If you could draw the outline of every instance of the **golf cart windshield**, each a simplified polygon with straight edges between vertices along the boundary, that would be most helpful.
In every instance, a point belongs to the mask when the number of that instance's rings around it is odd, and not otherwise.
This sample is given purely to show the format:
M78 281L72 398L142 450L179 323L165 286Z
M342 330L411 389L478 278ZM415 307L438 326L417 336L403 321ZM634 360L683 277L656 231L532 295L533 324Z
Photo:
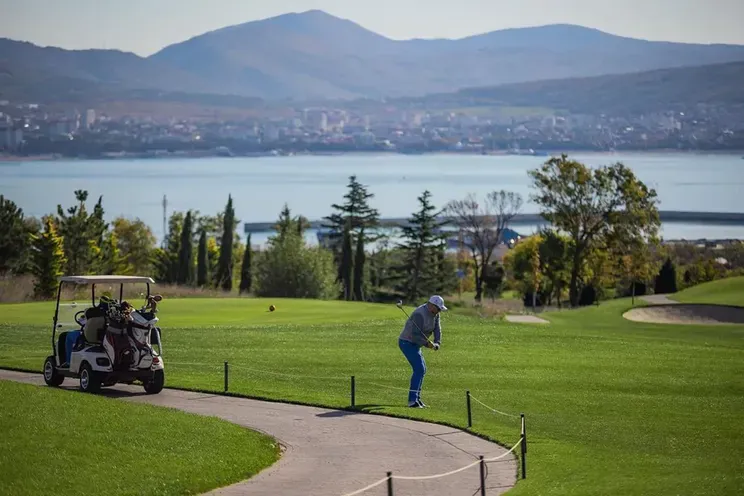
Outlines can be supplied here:
M81 276L65 276L60 278L59 292L61 293L63 285L91 285L91 302L95 307L96 303L96 286L110 286L118 285L119 301L123 300L124 296L124 285L128 285L145 284L147 293L145 299L150 296L150 285L155 283L151 277L137 276L109 275L85 275ZM116 297L112 293L110 297Z

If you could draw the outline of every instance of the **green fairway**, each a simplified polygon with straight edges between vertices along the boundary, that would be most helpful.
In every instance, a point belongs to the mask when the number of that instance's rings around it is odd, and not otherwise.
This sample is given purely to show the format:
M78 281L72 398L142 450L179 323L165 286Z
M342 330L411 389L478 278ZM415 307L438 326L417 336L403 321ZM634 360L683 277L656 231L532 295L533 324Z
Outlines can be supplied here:
M691 287L670 296L674 300L685 303L698 303L721 304L744 306L744 277L733 277L706 283Z
M218 419L198 416L173 410L31 385L0 381L0 493L19 496L44 494L67 495L94 494L121 495L144 494L161 495L194 494L249 478L277 460L279 450L271 438Z
M393 305L370 305L338 302L201 299L164 301L161 306L167 385L222 391L224 360L230 363L230 392L341 407L349 405L350 375L356 376L356 402L367 410L466 425L465 391L503 413L527 416L529 444L528 477L508 494L655 494L735 494L744 492L744 326L675 326L634 323L621 318L631 303L621 299L588 309L542 314L551 320L551 325L520 325L450 313L443 315L443 344L440 352L424 351L428 369L422 399L432 407L426 410L404 409L410 370L396 344L405 316ZM39 370L49 352L49 326L52 304L0 305L0 365ZM519 439L519 419L495 414L473 402L473 429L510 446ZM389 467L397 473L407 476L405 467ZM267 312L269 303L277 304L277 312Z

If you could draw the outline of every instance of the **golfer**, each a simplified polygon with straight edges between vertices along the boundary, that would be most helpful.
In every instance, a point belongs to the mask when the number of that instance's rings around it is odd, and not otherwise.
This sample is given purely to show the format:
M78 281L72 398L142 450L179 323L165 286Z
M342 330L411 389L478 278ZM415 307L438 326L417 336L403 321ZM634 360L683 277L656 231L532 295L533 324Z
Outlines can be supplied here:
M402 352L412 367L412 375L410 383L408 399L408 406L414 408L423 408L427 406L420 400L420 394L426 369L424 358L420 348L424 346L431 349L438 350L441 342L441 335L440 312L446 310L442 296L434 295L424 304L411 313L399 337L399 346ZM432 343L428 338L434 333L434 342Z

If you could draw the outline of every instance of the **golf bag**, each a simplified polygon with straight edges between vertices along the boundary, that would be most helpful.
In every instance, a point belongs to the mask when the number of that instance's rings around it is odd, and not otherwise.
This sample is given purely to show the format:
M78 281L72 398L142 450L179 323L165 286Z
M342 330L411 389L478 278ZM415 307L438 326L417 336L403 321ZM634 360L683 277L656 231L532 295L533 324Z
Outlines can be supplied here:
M152 367L154 352L149 341L153 320L147 321L137 311L129 311L130 307L120 304L108 305L107 314L108 324L103 342L103 346L112 363L114 370L146 369Z

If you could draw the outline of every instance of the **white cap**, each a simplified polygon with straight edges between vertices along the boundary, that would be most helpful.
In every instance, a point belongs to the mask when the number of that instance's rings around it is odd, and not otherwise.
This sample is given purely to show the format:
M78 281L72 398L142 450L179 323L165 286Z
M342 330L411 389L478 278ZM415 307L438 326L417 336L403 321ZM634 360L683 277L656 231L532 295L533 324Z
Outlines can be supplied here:
M429 303L430 303L436 306L442 311L446 311L448 310L446 306L444 305L444 301L442 297L438 295L434 295L429 299Z

